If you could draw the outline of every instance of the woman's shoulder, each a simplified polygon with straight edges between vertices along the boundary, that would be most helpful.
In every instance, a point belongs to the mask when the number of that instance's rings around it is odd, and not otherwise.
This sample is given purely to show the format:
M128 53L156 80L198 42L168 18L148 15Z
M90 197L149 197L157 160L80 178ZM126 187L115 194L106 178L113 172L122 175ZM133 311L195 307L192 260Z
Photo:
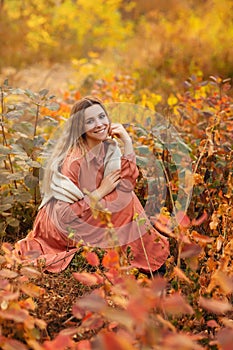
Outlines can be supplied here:
M63 165L63 169L68 167L69 169L72 166L79 166L82 161L84 156L80 149L78 148L74 148L76 149L71 150L67 155L64 160Z
M73 149L68 153L67 158L68 159L71 161L77 161L82 160L84 156L84 152L78 147L77 147Z

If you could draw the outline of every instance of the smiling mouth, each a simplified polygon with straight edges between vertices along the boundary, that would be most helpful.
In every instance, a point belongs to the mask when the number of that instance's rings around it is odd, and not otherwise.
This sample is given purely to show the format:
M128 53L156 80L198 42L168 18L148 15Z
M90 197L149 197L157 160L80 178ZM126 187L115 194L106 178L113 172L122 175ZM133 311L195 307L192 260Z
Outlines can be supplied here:
M106 128L103 129L95 131L93 132L99 134L100 134L105 132Z

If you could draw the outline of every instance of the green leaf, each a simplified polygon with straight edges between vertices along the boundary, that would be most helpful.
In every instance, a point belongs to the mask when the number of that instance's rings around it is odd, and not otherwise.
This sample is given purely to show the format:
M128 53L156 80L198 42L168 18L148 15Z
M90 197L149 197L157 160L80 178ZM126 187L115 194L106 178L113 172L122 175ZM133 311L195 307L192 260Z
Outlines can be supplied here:
M0 162L6 160L7 158L7 156L5 155L0 155Z
M20 88L13 88L11 91L12 94L19 95L25 94L25 90L24 90Z
M15 119L19 119L23 114L24 116L24 111L20 110L12 110L14 111L10 111L6 114L6 118L9 120Z
M31 166L29 167L37 168L41 168L41 164L39 162L35 161L34 161L31 159L30 159L26 161L27 165Z
M58 121L50 116L45 116L44 119L49 121L51 125L56 126L58 123Z
M20 124L15 124L14 126L14 130L24 134L28 136L32 136L34 131L34 127L33 127L32 123L24 121L22 122L18 123Z
M18 227L20 223L19 220L13 217L8 217L6 220L7 224L10 226L14 227Z
M16 172L18 173L14 173L7 176L9 180L14 181L20 180L24 178L24 174L21 172Z
M59 110L60 106L59 104L54 102L55 103L49 103L45 105L48 109L52 111L56 111Z
M25 93L25 95L32 99L35 98L36 98L36 94L31 91L32 90L26 89L24 93Z
M0 212L9 210L12 206L11 204L2 204L4 205L0 205Z
M145 167L148 163L148 159L144 157L138 156L136 154L136 164L141 167Z
M4 155L6 155L11 153L11 151L8 147L1 145L0 146L0 153Z
M17 194L16 199L21 203L28 203L32 198L31 194L30 192L26 192L25 190L25 192Z
M10 179L8 179L9 173L3 173L3 171L0 175L0 185L8 184L10 183Z
M39 91L39 95L42 97L44 97L48 94L49 90L47 89L43 89Z
M34 145L33 144L33 140L29 138L24 137L20 137L16 142L16 144L20 145L29 157L32 154Z
M27 187L31 188L29 189L33 189L38 185L39 181L38 178L30 174L29 174L25 176L24 181Z
M139 146L135 148L137 152L138 151L140 154L144 154L143 155L151 153L148 147L149 146L144 145L143 146Z

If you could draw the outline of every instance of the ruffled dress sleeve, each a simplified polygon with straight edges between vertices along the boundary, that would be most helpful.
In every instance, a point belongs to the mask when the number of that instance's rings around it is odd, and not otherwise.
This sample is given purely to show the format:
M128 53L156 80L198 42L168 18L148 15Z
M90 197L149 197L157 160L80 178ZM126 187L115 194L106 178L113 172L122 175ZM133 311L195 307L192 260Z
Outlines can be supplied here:
M79 180L80 168L80 159L75 159L71 160L67 159L62 169L62 173L66 176L79 188L80 188ZM84 198L77 201L72 204L70 204L70 206L75 213L76 215L81 217L87 213L85 212L90 212L90 200L88 196L89 195L84 195Z
M123 155L121 158L121 181L119 185L119 189L125 192L128 192L133 191L136 184L136 181L139 175L139 172L136 163L136 158L135 153L131 153L127 155Z

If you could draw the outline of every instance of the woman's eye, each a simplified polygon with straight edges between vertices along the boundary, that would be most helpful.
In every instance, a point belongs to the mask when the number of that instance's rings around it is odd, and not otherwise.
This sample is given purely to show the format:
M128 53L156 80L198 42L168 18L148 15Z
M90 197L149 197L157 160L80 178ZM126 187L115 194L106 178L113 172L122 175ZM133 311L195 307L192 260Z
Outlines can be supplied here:
M99 116L100 119L103 119L107 116L104 114Z
M86 124L90 124L94 122L92 121L94 120L90 119L86 121Z

